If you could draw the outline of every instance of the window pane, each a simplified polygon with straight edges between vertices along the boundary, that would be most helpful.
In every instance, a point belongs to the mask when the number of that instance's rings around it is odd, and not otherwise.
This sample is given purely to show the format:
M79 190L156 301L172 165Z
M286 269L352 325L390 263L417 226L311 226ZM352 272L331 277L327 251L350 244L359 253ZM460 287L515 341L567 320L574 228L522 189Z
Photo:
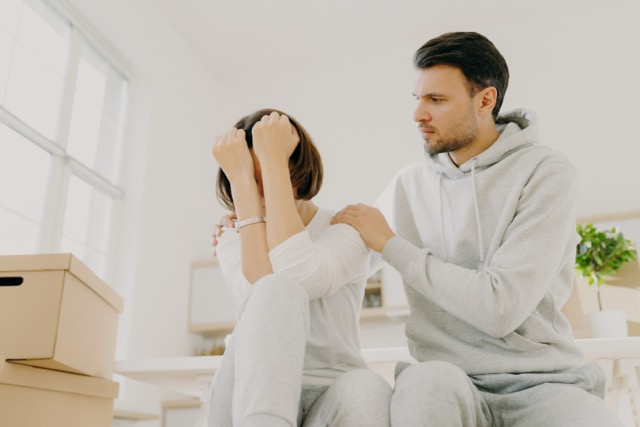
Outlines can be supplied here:
M61 252L72 252L82 259L97 272L103 270L108 248L112 209L112 199L75 176L71 176L68 191L64 220Z
M61 77L65 74L68 54L69 38L71 29L70 24L40 0L27 0L22 10L17 38L18 43Z
M92 188L84 182L74 176L71 176L68 191L63 232L64 236L68 237L76 241L83 243L87 241L91 208L91 204Z
M64 80L44 67L42 62L29 53L18 44L15 47L14 57L9 79L5 102L6 107L49 139L55 140L58 124L58 119Z
M0 29L4 29L8 33L13 36L16 34L19 20L20 12L22 5L22 0L2 0L0 3Z
M120 157L125 120L128 83L126 79L120 74L111 68L107 78L107 89L105 95L104 113L99 144L99 153L96 165L97 171L106 177L113 180L116 176L119 165L117 161Z
M40 223L43 210L50 164L50 155L3 124L0 124L0 205L36 223Z
M126 100L127 81L124 77L113 69L109 69L107 77L107 85L105 95L104 112L106 116L114 122L122 125L124 107Z
M12 212L0 206L0 254L6 255L11 254L18 254L37 253L38 239L40 231L39 225Z
M15 40L10 36L0 27L0 105L4 103L4 98L10 67L14 44L15 44Z
M98 140L102 115L101 106L104 98L105 84L105 78L83 58L80 63L77 81L77 87L74 98L67 150L69 154L91 168L95 165Z
M8 109L48 138L55 140L56 135L69 46L70 25L40 0L26 0L21 12L18 30L4 103Z
M115 151L116 142L119 139L118 134L119 129L115 127L113 123L105 119L103 119L100 131L98 150L95 168L101 175L111 179L114 177Z
M84 48L80 63L67 148L69 154L104 176L108 179L113 179L117 165L115 159L119 152L121 129L124 113L125 92L127 87L126 80L89 46Z

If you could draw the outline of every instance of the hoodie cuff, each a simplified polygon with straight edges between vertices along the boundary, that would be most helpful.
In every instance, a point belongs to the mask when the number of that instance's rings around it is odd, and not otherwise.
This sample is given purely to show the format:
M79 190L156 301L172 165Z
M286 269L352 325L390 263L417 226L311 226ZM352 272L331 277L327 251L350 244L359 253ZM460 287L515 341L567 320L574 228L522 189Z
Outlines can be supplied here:
M414 259L424 253L424 249L421 249L415 246L400 236L396 235L389 240L384 247L382 253L382 258L399 272L404 276Z

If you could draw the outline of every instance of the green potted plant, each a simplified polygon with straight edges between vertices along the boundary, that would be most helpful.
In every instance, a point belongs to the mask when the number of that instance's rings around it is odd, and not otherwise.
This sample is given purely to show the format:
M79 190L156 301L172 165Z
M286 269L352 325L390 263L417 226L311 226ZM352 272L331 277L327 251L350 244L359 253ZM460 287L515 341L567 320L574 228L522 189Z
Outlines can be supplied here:
M605 283L608 277L615 275L624 264L636 260L637 253L633 242L626 239L617 227L605 230L599 230L592 224L581 225L577 224L577 231L581 238L576 250L576 270L582 276L588 279L588 284L596 286L599 310L603 313L600 286ZM626 320L624 320L625 334L626 336Z

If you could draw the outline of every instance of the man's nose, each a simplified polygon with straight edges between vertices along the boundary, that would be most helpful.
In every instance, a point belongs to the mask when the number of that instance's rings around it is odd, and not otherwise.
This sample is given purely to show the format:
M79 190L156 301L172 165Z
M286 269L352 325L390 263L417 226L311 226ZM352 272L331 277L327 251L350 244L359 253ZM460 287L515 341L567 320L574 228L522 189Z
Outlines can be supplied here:
M425 122L431 121L431 117L426 107L421 103L420 102L414 111L414 121L419 122L427 121Z

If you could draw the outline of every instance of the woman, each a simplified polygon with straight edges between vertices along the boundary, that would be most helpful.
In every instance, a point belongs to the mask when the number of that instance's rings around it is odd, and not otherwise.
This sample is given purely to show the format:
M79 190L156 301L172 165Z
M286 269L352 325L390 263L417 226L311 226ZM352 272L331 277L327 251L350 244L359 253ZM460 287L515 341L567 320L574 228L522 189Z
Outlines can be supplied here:
M217 185L218 198L236 217L235 231L226 230L218 239L217 255L225 277L233 293L242 303L241 314L222 362L214 380L209 417L209 426L389 426L390 386L383 378L368 369L359 351L358 322L368 267L369 252L358 233L349 226L329 224L333 213L314 204L312 199L320 189L323 170L319 154L310 136L297 121L276 110L262 110L241 119L232 130L217 138L212 151L220 167Z

